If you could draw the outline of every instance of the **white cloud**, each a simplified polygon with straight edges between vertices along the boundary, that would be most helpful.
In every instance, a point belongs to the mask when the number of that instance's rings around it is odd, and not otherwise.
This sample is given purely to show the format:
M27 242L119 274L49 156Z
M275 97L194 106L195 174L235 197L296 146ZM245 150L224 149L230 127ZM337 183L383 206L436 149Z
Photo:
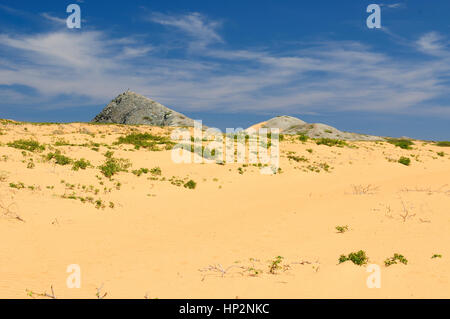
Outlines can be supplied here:
M66 24L66 19L62 18L59 18L51 15L47 13L42 13L41 16L48 20L52 22L54 22L58 24Z
M444 39L439 33L435 32L430 32L421 36L416 43L418 47L418 49L425 53L432 55L443 56L448 56L449 54L447 50L446 51L447 44Z
M244 48L238 50L225 48L224 41L217 33L218 24L198 14L190 14L183 16L152 15L152 21L182 30L190 36L186 49L196 48L194 54L188 54L183 58L170 58L155 44L142 43L138 38L114 38L105 33L97 31L65 32L52 32L29 35L0 35L0 50L4 53L0 59L0 85L5 86L2 105L21 105L31 98L26 96L21 99L16 91L12 91L12 85L28 86L38 91L40 95L35 104L53 107L95 105L104 105L116 95L128 88L155 99L162 103L181 111L194 110L204 110L270 112L310 112L360 110L377 112L435 114L438 110L448 110L450 106L436 100L449 100L449 85L450 61L443 45L446 39L436 33L423 35L412 47L427 54L427 60L407 59L398 59L382 52L376 52L359 42L325 42L306 45L290 52L276 53L269 50ZM54 103L60 94L75 97L72 103L70 99ZM214 45L221 42L221 49Z
M176 28L183 32L195 40L195 45L203 47L211 43L219 42L223 42L223 40L216 30L221 24L215 21L210 21L204 16L199 13L195 12L184 15L177 15L175 16L156 13L151 14L148 20L162 25Z

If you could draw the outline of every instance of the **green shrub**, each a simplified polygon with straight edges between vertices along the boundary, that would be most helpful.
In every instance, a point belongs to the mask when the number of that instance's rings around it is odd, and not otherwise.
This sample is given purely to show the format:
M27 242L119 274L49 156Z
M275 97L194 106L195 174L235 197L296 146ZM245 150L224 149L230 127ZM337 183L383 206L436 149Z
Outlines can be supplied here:
M442 258L442 255L440 254L433 254L431 258L433 259L438 258Z
M300 141L305 142L307 141L309 137L308 136L304 134L300 134L298 138Z
M437 146L446 147L450 147L450 141L440 141L436 143Z
M12 188L21 189L25 188L25 187L24 183L20 182L16 183L18 184L13 183L9 183L9 186Z
M348 231L349 227L346 225L344 226L336 226L335 228L339 233L343 233L347 231Z
M437 152L437 155L443 157L445 156L445 153L443 152Z
M73 161L68 157L63 155L58 151L54 152L56 153L48 153L46 158L50 161L50 160L54 159L56 164L61 165L66 165L71 163Z
M350 260L351 261L355 264L360 266L368 263L368 258L365 252L361 250L359 251L355 253L351 253L346 256L345 255L341 255L339 259L339 263L342 263Z
M411 145L415 145L414 144L411 140L405 139L398 139L390 138L392 139L388 139L387 142L403 149L411 149Z
M176 144L166 137L153 135L149 133L133 133L128 135L119 137L119 138L116 144L130 144L135 146L135 149L140 149L141 147L146 148L152 150L161 150L156 146L162 144L166 145L166 149L175 145Z
M8 146L13 148L26 150L32 152L45 150L45 146L40 144L39 143L38 141L21 139L11 142L7 143Z
M400 163L404 165L409 166L411 162L410 158L402 156L398 161L398 163Z
M303 156L299 157L301 156L292 155L288 155L287 157L289 160L293 160L297 162L308 162L309 160Z
M276 271L282 268L281 265L283 258L282 256L276 256L271 262L269 266L269 273L274 274L276 274Z
M127 168L131 166L131 164L126 160L124 159L108 158L107 159L103 165L99 166L100 171L102 172L104 176L109 178L113 176L115 174L122 171L126 171Z
M397 264L397 261L406 265L408 262L408 261L403 255L396 253L395 253L393 257L387 258L384 262L386 267L391 266L389 265Z
M192 180L190 180L184 184L184 186L185 188L194 189L196 188L196 182Z
M149 171L149 169L145 168L141 168L138 170L134 170L131 172L137 176L139 176L143 174L147 174Z
M83 159L78 160L73 163L72 170L77 171L81 168L83 170L90 166L90 162L82 158Z
M152 175L159 176L162 174L162 171L160 167L155 167L151 169L150 172Z
M321 138L315 141L317 145L321 145L334 146L342 147L346 145L347 145L346 142L341 140L328 138Z

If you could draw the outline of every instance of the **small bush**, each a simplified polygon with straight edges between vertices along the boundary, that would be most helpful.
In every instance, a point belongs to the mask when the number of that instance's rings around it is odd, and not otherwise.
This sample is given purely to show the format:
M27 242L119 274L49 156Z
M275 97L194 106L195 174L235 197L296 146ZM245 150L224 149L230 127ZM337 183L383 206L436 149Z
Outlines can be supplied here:
M411 162L410 158L402 156L398 161L398 163L400 163L404 165L409 166Z
M339 233L343 233L347 231L348 231L349 227L346 225L344 226L336 226L335 228Z
M307 141L309 137L307 135L301 134L300 134L298 138L301 142L305 142Z
M131 172L137 176L141 176L143 174L147 174L149 171L149 169L145 168L141 168L138 170L134 170Z
M437 146L446 147L450 147L450 141L441 141L436 143Z
M351 253L346 256L345 255L341 255L339 259L339 263L342 263L350 260L351 261L355 264L361 266L368 263L368 258L365 252L361 250L359 251L355 253Z
M315 141L317 145L321 145L334 146L342 147L346 145L347 145L346 142L341 140L328 138L321 138Z
M274 274L276 274L276 271L282 268L281 265L283 258L282 256L276 256L271 262L269 266L269 273Z
M47 160L51 161L50 160L54 159L56 164L61 165L66 165L71 163L73 161L68 157L63 155L58 151L54 152L56 153L48 153L47 156Z
M387 141L392 144L403 149L411 149L411 145L415 145L414 144L411 140L405 139L388 139Z
M159 176L162 174L162 171L160 167L155 167L151 169L150 172L152 175Z
M128 135L119 137L119 138L116 144L130 144L135 146L135 149L140 149L141 147L146 148L152 150L161 150L156 146L162 144L166 145L166 150L169 145L169 148L176 144L166 137L153 135L148 133L133 133Z
M8 146L13 148L26 150L32 152L45 150L45 146L40 144L39 143L38 141L30 140L25 140L21 139L19 140L15 140L17 141L7 143Z
M287 157L289 160L293 160L297 162L308 162L309 160L303 156L289 155Z
M445 153L443 152L437 152L437 155L443 157L445 156Z
M109 178L113 176L115 174L122 171L126 171L127 168L131 166L131 165L128 161L124 159L108 158L103 165L99 166L100 171L102 172L104 176Z
M438 258L442 258L442 255L440 254L433 254L431 258L433 259Z
M196 188L196 182L192 180L190 180L184 184L184 186L185 188L194 189Z
M395 253L393 257L387 258L384 262L386 267L391 266L389 265L397 264L397 261L406 265L408 262L408 261L403 255L396 253Z
M9 183L9 186L12 188L21 189L25 188L25 187L24 183L20 182L16 183L18 184L14 183Z
M83 159L78 160L73 163L72 170L77 171L80 169L84 169L83 170L90 166L90 162L82 158Z

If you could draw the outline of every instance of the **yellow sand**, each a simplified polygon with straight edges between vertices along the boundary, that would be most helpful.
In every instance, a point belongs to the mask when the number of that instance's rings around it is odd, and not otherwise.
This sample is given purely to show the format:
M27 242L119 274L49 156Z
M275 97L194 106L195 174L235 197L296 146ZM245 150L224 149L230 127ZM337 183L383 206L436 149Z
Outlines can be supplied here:
M113 145L114 157L130 159L133 168L113 176L112 181L104 177L97 167L105 161L104 154L109 149L102 145L98 152L83 146L53 146L72 159L87 158L94 167L73 172L70 165L62 166L42 159L57 140L63 139L73 144L93 142L110 145L120 136L133 130L167 135L168 129L133 126L74 124L41 125L2 123L0 127L0 263L0 298L30 298L25 290L37 293L49 292L52 285L57 298L94 298L98 287L111 298L264 298L450 298L450 185L450 149L416 141L412 150L404 150L387 143L350 142L351 147L332 147L286 138L281 144L281 173L271 176L261 175L257 167L243 167L243 175L237 171L243 164L173 164L170 151L133 150L133 145ZM366 267L347 262L338 265L339 255L365 250L370 263L381 266L381 288L368 289ZM6 142L31 138L48 145L46 151L23 154L21 150L6 146ZM66 267L77 263L81 268L81 289L68 289ZM60 197L73 194L101 199L106 207L97 209L94 204ZM152 180L150 173L135 176L130 170L159 166L163 175ZM173 185L168 180L173 176L198 183L195 189ZM409 262L385 267L384 260L396 253L402 254ZM283 257L280 267L270 274L270 263L277 256ZM411 158L410 167L397 163L401 155ZM304 156L309 162L289 160L287 155ZM334 227L347 225L350 230L339 234ZM98 194L84 191L81 185L94 188L99 190ZM24 189L11 188L9 183L24 183ZM27 168L30 156L34 159L35 168ZM320 168L319 163L328 163L329 172ZM319 168L320 172L309 171L308 164ZM430 258L439 253L443 258ZM436 154L445 151L444 157Z

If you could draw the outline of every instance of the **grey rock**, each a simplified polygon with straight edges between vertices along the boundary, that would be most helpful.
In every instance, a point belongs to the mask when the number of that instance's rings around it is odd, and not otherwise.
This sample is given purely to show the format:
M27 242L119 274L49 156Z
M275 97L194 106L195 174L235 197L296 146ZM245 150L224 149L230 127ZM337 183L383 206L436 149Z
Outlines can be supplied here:
M292 127L305 125L307 123L297 118L289 116L278 116L269 120L263 125L262 124L261 128L279 128L281 132L282 131L286 130Z
M194 126L194 120L189 118L184 115L173 110L151 99L131 91L126 91L118 96L109 103L92 121L96 123L136 124L143 124L157 126L169 126L190 127Z
M346 140L375 141L384 139L383 137L370 135L346 132L341 131L331 126L320 123L315 123L309 124L297 118L288 116L279 116L269 120L263 125L260 127L269 128L279 128L281 134L289 134L293 135L298 134L303 134L311 138L328 138ZM293 125L288 126L289 122Z

